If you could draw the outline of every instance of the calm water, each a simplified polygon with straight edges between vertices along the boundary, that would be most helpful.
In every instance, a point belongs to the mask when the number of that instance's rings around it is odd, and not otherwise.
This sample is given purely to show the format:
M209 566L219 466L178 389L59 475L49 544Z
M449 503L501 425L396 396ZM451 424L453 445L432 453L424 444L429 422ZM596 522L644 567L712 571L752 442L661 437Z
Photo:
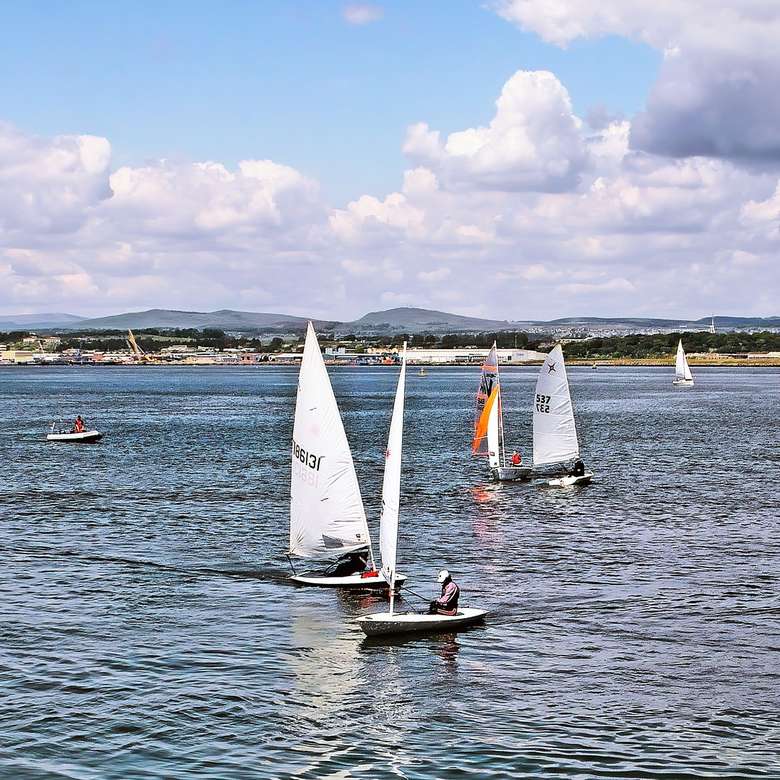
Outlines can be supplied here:
M366 641L351 618L384 605L372 597L290 587L285 558L295 369L150 369L0 369L0 616L0 778L300 778L780 777L780 520L778 514L780 371L699 369L694 389L672 389L670 369L570 369L587 462L598 475L592 487L570 491L545 490L529 485L491 486L467 449L478 369L430 369L425 379L409 373L399 563L414 590L432 596L436 570L448 565L463 586L465 603L494 611L486 626L457 634L384 643ZM396 369L332 369L372 527L376 528L384 449ZM504 370L507 439L530 457L530 405L536 369ZM108 435L97 447L48 444L42 439L53 418L80 413Z

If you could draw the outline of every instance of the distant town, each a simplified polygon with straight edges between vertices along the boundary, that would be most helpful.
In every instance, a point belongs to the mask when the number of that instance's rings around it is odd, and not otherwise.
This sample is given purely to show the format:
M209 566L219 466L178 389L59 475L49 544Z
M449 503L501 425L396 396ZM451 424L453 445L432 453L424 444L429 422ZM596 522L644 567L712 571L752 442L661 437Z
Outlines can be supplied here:
M485 330L448 333L420 332L346 333L323 322L317 329L326 362L332 365L396 365L402 343L408 342L407 362L413 365L468 365L481 363L495 340L502 365L538 364L556 343L563 342L567 360L573 364L669 364L681 337L692 363L719 365L780 365L780 328L729 327L721 330L713 318L706 329L691 330L654 326L630 332L610 324L535 326L520 330ZM252 333L209 327L196 328L150 327L136 329L82 328L76 323L57 328L0 331L0 366L107 365L256 366L300 363L304 339L303 329L297 321L283 333L278 327Z

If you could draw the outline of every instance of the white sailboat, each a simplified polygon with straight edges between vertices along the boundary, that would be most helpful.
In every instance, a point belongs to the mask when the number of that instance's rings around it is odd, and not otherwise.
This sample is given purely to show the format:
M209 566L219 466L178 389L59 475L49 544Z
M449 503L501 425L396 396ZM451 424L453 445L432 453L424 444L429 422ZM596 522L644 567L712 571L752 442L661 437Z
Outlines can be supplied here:
M532 468L512 463L506 460L502 401L497 350L495 341L482 367L476 399L476 408L472 446L472 454L487 456L491 475L496 481L512 481L530 478Z
M292 463L289 556L325 560L356 551L364 551L369 564L368 570L337 576L332 569L321 574L299 575L296 571L290 579L299 584L336 587L387 588L387 582L374 565L369 531L352 455L326 368L313 326L309 322L299 376L292 444Z
M382 560L382 575L390 584L390 603L389 612L369 614L356 619L362 629L368 636L425 631L449 630L482 620L487 613L483 610L466 608L460 609L452 616L411 612L399 613L395 611L395 586L400 582L396 570L398 529L399 523L404 404L406 368L406 345L404 345L401 368L395 397L386 453L382 495L382 508L380 524L380 549Z
M533 450L534 470L543 467L557 467L572 471L567 465L575 461L575 470L562 477L546 480L549 486L561 487L591 482L594 473L585 471L580 458L580 448L564 359L561 345L557 345L548 355L540 371L535 391L533 418Z
M675 367L675 378L672 385L681 386L692 386L694 382L690 368L683 347L681 338L678 343Z

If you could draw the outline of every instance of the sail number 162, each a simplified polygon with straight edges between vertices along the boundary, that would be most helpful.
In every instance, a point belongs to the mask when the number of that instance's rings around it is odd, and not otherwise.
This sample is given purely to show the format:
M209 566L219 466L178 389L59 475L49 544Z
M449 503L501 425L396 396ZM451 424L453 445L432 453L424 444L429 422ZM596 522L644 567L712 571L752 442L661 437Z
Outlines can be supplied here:
M538 412L549 413L550 409L549 404L552 396L541 394L536 394L536 401L535 405Z

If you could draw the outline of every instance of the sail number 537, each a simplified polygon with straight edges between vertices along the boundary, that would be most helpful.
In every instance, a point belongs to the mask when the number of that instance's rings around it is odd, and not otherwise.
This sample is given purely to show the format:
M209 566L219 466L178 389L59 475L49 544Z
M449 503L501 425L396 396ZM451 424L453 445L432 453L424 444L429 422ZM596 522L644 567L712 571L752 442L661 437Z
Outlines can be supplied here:
M536 399L535 404L537 412L549 413L550 409L549 404L552 396L541 394L536 394Z

